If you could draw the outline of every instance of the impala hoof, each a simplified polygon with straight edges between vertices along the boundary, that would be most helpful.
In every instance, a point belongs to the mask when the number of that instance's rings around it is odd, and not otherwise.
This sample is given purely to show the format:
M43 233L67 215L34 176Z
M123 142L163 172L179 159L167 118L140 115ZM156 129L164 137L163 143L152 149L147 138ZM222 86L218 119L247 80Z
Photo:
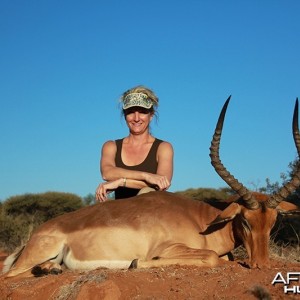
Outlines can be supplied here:
M137 269L138 263L138 259L134 259L131 263L129 267L129 269Z
M51 269L49 273L55 275L61 274L62 272L62 270L58 268L55 268Z
M48 274L48 271L47 271L39 266L36 266L32 268L31 273L36 277L40 277Z

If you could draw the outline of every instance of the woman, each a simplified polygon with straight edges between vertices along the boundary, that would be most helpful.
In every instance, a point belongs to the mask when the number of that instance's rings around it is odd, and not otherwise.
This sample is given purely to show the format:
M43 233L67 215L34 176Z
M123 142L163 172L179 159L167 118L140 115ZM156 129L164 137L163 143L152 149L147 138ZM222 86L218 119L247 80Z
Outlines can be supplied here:
M143 192L151 190L167 190L170 186L173 173L173 149L171 144L165 141L160 140L151 135L149 127L152 120L155 115L158 104L158 97L149 89L142 86L138 86L125 92L121 97L123 112L129 131L129 135L122 139L105 142L102 148L100 167L102 176L105 182L100 184L96 191L96 199L102 202L107 200L107 194L112 191L115 191L115 199L119 199L131 197Z

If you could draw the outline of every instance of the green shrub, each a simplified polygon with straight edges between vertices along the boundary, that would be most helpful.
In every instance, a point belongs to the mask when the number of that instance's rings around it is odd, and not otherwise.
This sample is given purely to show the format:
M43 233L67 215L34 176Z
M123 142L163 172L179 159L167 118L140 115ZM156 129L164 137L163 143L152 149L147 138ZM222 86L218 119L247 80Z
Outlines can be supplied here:
M1 215L3 216L0 216L0 249L4 251L9 253L13 252L13 250L22 244L27 240L30 229L30 227L27 223L26 225L21 218L14 218L5 216Z
M183 191L179 191L175 193L179 194L199 200L225 200L230 196L232 195L232 190L229 188L222 188L218 189L208 188L196 188L198 189L193 188L189 188L189 189Z
M76 210L83 207L82 199L76 195L70 193L50 192L37 194L29 194L14 196L9 198L4 202L2 203L0 217L0 248L6 251L10 252L27 240L30 234L36 227L50 219L68 212Z

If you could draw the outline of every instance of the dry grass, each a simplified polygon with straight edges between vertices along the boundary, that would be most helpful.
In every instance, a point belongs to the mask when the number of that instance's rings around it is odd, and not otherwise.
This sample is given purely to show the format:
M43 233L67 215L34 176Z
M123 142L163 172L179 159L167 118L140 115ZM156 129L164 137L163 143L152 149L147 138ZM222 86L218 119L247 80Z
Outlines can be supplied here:
M255 299L264 300L271 300L272 298L268 290L261 286L254 286L253 288L249 290L249 294L250 293L257 298Z
M76 299L76 295L77 295L82 285L87 282L92 282L99 283L105 281L107 277L105 273L95 273L97 274L87 272L77 278L76 280L69 284L61 286L57 296L56 297L52 299L59 300Z
M277 243L276 243L272 240L271 239L269 244L270 254L270 258L272 258L278 260L283 260L291 263L300 262L300 246L298 245L281 245ZM239 247L232 251L233 257L238 260L243 260L247 258L248 256L244 246L239 246Z
M291 263L300 262L300 249L299 245L280 245L271 240L270 243L270 257L276 259L282 259L288 262L293 262Z

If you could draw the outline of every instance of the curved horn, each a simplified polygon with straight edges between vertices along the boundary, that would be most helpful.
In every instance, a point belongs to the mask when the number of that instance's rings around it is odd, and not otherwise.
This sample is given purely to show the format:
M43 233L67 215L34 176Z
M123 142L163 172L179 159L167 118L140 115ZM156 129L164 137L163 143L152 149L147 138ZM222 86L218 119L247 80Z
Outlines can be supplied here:
M278 204L285 199L300 186L300 165L299 161L298 161L295 172L293 173L292 177L289 182L288 182L275 194L270 196L266 203L268 207L273 208L277 207ZM300 156L300 138L298 122L298 98L296 98L295 106L293 116L292 131L293 129L293 136L296 148L297 148L298 156Z
M246 207L250 209L256 209L260 206L258 202L252 195L252 193L228 172L222 163L219 156L219 149L224 120L226 112L231 96L229 96L224 105L220 114L216 127L211 144L210 151L211 163L218 174L240 197L242 197L245 202Z
M297 150L298 156L300 156L300 138L298 122L298 98L296 98L295 106L294 110L293 119L293 127L292 125L293 132L293 136Z

